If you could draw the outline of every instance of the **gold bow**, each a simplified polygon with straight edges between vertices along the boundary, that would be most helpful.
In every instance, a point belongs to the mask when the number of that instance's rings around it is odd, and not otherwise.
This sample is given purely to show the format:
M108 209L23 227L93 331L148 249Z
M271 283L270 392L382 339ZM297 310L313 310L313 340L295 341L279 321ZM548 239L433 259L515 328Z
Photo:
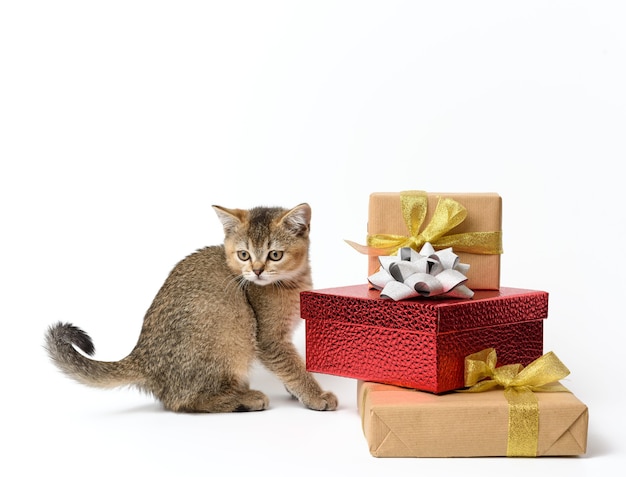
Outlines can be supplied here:
M525 367L520 364L505 365L496 368L497 357L495 349L489 348L480 352L467 356L465 360L465 385L470 387L461 392L480 392L489 390L499 386L504 388L504 394L509 404L509 418L507 456L529 457L536 456L537 452L539 424L539 406L534 392L561 392L569 390L557 382L571 373L553 352L548 352Z
M381 234L368 235L366 247L350 241L345 241L358 251L365 254L374 256L393 255L402 247L410 247L417 251L427 242L431 243L435 249L453 247L456 252L467 252L477 254L502 254L502 240L501 231L479 232L470 232L448 235L446 234L464 221L467 215L467 209L458 202L450 198L440 197L430 222L420 231L426 216L428 204L426 191L402 191L400 195L402 213L409 235Z

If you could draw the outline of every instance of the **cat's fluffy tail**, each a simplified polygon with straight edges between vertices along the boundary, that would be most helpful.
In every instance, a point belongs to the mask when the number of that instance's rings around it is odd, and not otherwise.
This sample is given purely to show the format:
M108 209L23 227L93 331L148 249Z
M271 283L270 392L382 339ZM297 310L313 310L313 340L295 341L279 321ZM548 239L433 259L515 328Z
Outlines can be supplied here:
M78 352L74 347L75 346L90 356L94 354L95 350L92 340L85 332L72 324L59 322L48 329L45 338L45 347L53 363L66 375L83 384L94 387L111 388L126 385L137 384L137 375L125 361L109 362L97 361L89 358Z

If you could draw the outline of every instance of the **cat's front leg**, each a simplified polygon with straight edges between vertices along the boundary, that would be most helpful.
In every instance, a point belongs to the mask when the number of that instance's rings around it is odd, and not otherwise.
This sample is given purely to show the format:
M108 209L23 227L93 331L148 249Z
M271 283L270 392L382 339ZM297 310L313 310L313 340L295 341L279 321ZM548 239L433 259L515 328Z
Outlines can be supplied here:
M303 360L291 342L281 342L265 346L261 346L259 350L259 360L282 381L289 392L309 409L322 411L327 410L335 410L338 405L338 399L332 392L323 390L312 374L307 371Z

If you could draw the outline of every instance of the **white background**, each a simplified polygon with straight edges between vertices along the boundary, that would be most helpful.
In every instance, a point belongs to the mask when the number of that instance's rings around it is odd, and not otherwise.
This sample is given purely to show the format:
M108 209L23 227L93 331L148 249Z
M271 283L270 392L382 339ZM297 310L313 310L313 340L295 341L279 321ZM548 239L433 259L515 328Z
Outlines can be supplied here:
M619 2L542 1L538 2L266 1L22 1L0 2L0 136L1 410L0 475L212 475L262 471L268 475L483 475L486 471L510 475L615 475L625 460L624 383L624 174L621 170L626 153L626 14ZM357 413L354 380L318 374L321 384L337 393L341 402L337 412L316 413L288 400L278 380L256 367L251 382L270 396L271 408L265 412L228 415L177 415L163 411L154 400L131 389L92 390L71 382L51 367L42 348L44 330L57 320L71 321L91 334L100 360L119 360L134 347L145 311L173 264L195 249L222 241L221 227L210 206L294 205L306 201L313 207L312 260L316 288L365 283L367 261L342 240L364 240L370 191L498 191L503 198L504 249L501 284L550 292L549 316L545 325L545 351L554 350L572 372L564 383L591 409L587 456L567 459L377 459L370 456ZM304 351L303 326L293 338Z

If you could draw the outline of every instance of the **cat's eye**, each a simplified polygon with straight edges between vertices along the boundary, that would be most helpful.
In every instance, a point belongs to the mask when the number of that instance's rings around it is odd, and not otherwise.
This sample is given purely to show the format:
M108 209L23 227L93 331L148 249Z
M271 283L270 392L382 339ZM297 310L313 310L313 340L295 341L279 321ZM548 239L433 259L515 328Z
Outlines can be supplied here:
M243 261L247 261L250 259L250 255L248 251L244 250L238 250L237 253L238 258Z
M283 251L279 251L273 250L269 252L268 257L269 259L273 261L277 261L281 259L283 256Z

